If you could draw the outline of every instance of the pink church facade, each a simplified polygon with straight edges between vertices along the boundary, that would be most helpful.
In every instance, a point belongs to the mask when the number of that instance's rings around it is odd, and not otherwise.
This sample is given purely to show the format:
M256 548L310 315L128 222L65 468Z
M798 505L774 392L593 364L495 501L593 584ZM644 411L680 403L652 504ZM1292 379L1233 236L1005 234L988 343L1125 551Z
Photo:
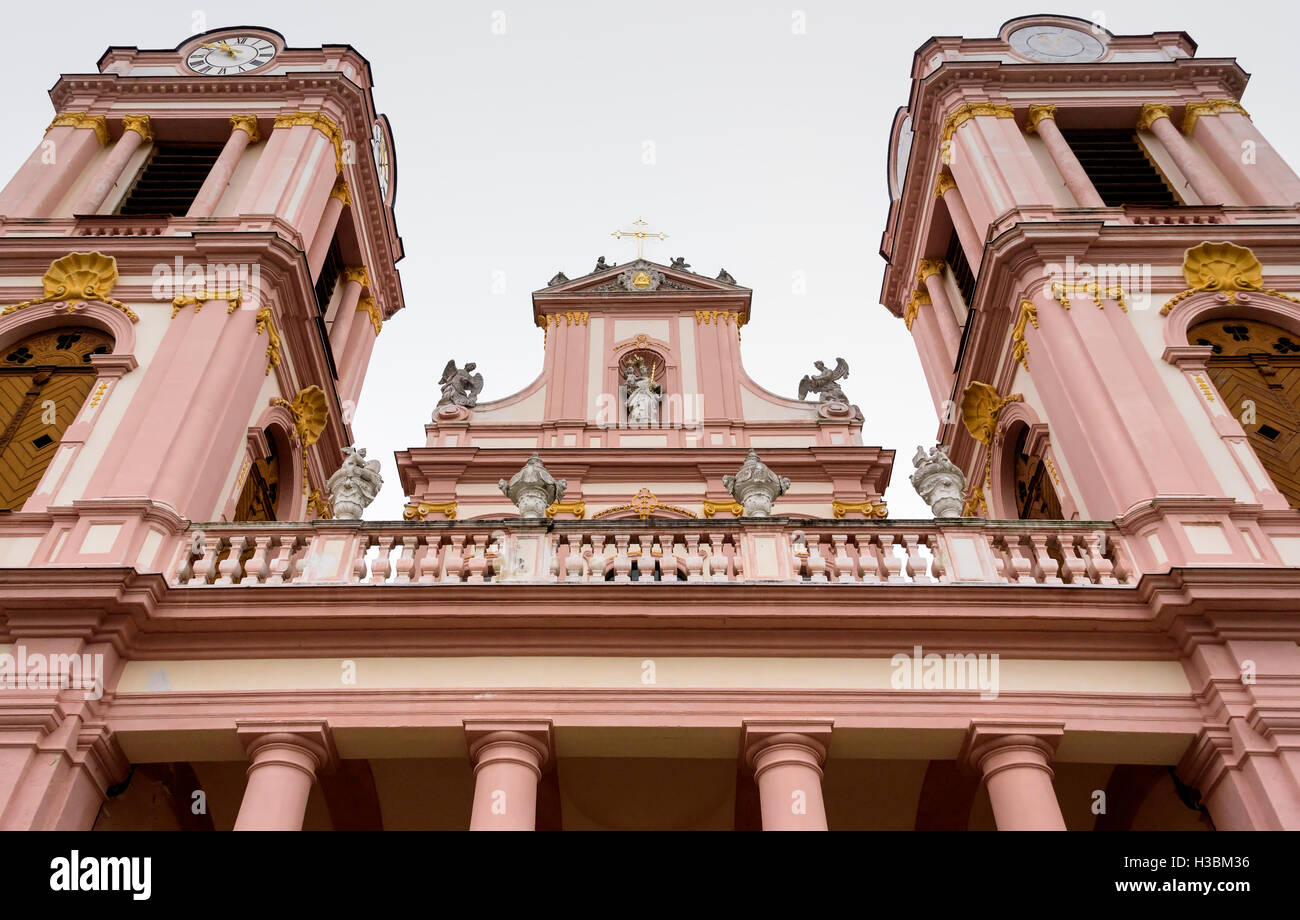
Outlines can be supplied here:
M1300 521L1293 487L1292 348L1300 352L1300 181L1241 107L1246 75L1233 60L1199 60L1187 35L1116 36L1080 20L1038 15L1008 22L994 39L932 38L917 51L910 96L892 126L882 303L911 330L936 409L947 499L928 520L893 520L885 501L896 453L872 444L841 364L804 379L798 397L764 391L742 369L742 332L763 298L729 275L640 260L553 280L503 319L536 326L544 358L538 380L503 400L476 401L490 365L450 362L419 442L394 458L406 505L403 521L346 520L338 471L375 340L403 306L392 133L372 102L367 61L346 45L297 50L266 28L219 29L167 50L109 49L95 74L61 77L47 136L0 194L0 498L0 827L7 829L1300 829Z

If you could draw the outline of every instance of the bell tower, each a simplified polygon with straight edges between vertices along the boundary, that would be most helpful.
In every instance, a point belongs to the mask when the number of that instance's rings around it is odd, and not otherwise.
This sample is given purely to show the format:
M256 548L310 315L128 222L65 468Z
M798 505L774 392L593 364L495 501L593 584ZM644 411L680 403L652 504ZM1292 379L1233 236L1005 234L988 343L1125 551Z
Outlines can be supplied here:
M93 74L63 75L50 92L55 113L43 139L0 194L0 505L29 524L32 556L10 564L122 562L153 570L162 534L179 520L294 520L323 515L322 484L351 442L350 423L376 337L404 301L396 265L403 255L393 216L395 165L387 119L375 112L368 61L346 44L296 50L270 29L233 26L194 36L168 51L110 47Z
M1122 37L1089 22L1058 16L1033 16L1007 22L994 39L933 38L916 52L910 98L894 119L889 162L891 209L881 248L887 264L881 300L913 334L940 420L939 437L970 483L965 514L992 518L1117 520L1142 538L1133 543L1148 570L1178 563L1300 563L1292 509L1300 506L1297 416L1300 280L1293 257L1300 238L1300 179L1269 144L1241 102L1248 76L1233 59L1196 59L1194 42L1181 31Z

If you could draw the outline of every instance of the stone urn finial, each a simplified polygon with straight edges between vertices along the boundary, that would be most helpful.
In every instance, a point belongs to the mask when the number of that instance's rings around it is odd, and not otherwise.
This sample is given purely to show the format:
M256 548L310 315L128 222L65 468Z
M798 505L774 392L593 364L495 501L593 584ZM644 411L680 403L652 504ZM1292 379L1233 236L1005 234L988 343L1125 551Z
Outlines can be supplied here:
M790 479L777 475L762 462L754 449L749 449L744 462L736 474L723 476L723 485L736 501L742 504L744 517L770 517L775 500L790 489Z
M919 445L912 461L916 470L910 477L910 481L921 498L928 504L936 517L960 517L964 501L966 479L961 470L948 458L946 448L937 445L928 452Z
M383 483L379 472L380 460L365 461L366 450L347 447L342 449L345 458L341 466L328 480L326 485L335 520L360 520L362 512L375 498Z
M519 471L510 480L500 479L498 485L501 490L520 511L520 517L526 519L539 519L545 517L546 510L551 504L561 500L567 487L567 480L553 478L540 459L538 453L534 452Z

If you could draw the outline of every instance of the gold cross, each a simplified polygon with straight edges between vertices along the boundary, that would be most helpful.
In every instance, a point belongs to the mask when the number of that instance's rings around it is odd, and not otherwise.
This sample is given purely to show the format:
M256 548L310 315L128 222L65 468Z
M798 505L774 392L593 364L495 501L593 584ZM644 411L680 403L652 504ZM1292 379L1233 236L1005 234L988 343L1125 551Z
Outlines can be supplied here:
M668 235L661 232L650 232L646 229L649 225L642 219L638 219L632 225L637 229L625 231L614 231L612 235L617 239L621 239L625 237L634 237L637 242L637 260L644 259L643 252L644 241L648 239L666 240Z

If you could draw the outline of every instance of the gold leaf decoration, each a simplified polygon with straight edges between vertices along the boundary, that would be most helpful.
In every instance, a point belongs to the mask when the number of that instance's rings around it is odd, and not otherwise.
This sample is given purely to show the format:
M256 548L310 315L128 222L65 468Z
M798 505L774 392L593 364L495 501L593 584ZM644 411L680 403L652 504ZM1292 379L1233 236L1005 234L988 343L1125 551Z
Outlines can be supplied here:
M114 307L122 312L133 322L138 322L138 316L125 305L109 296L118 279L116 260L99 252L79 253L73 252L53 261L42 278L43 297L6 306L0 313L4 315L38 304L56 302L77 303L87 301L98 301Z

